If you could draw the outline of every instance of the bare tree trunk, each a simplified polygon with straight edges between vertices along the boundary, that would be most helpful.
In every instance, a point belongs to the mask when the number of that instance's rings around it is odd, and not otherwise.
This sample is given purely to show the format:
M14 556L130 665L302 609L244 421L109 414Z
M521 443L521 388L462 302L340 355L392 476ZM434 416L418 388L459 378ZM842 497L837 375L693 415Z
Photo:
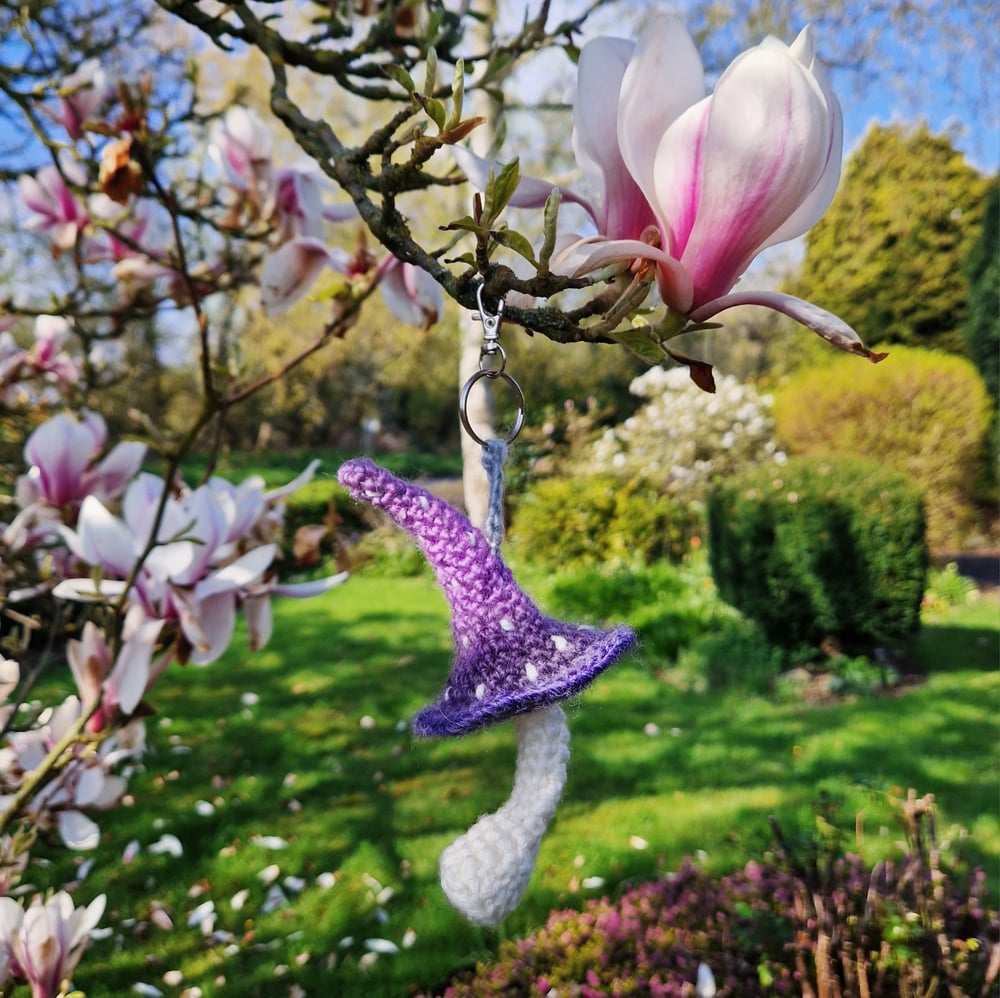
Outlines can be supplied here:
M463 471L463 486L466 511L471 522L481 528L485 523L488 501L488 479L482 464L482 447L462 429L461 436ZM466 409L469 420L481 438L486 439L493 435L494 402L493 383L490 378L481 378L468 398ZM460 389L479 369L480 350L482 342L482 328L470 319L463 323L458 375Z
M462 447L464 496L467 514L474 525L482 527L485 521L488 502L488 479L481 462L482 447L462 430L460 434ZM492 378L482 378L468 397L467 416L481 439L488 439L495 434L493 427L495 410ZM483 339L483 326L469 317L460 320L460 351L458 377L459 391L479 369L480 352ZM495 122L498 109L497 102L485 92L477 90L471 94L472 113L487 120L470 135L473 152L487 156L495 134ZM494 4L488 0L480 5L485 16L481 19L472 19L469 33L473 48L479 51L488 51L493 42L496 9ZM471 205L463 205L465 213L471 212Z

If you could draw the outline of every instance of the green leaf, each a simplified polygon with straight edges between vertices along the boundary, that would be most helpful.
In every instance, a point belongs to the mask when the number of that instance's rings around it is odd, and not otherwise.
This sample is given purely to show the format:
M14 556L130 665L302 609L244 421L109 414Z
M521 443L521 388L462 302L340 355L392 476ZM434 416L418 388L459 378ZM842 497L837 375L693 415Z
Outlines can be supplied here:
M383 67L385 74L403 87L409 94L413 95L416 88L414 81L408 72L402 67L395 64L389 64Z
M434 46L444 20L444 11L439 8L433 10L428 18L425 36L425 43L429 48Z
M437 68L438 64L436 51L432 47L427 53L425 68L425 74L424 93L428 95L433 95L437 88Z
M471 253L468 252L452 258L447 258L443 261L448 264L455 263L462 263L474 269L477 267L475 256Z
M549 269L549 262L555 247L557 235L558 214L561 203L561 193L558 188L553 188L544 206L543 223L543 242L539 254L539 271L546 274Z
M453 128L461 121L464 99L464 63L462 59L457 59L455 67L452 84L452 109L445 126L445 131Z
M483 227L470 216L465 216L439 227L445 231L462 230L477 233L483 231Z
M492 232L494 240L517 253L538 269L531 243L525 236L518 232L503 229Z
M447 115L446 109L444 103L438 99L430 98L418 92L413 95L440 130L444 128Z
M629 328L613 332L610 337L625 346L643 360L652 365L661 363L664 358L664 351L656 341L643 329Z
M490 173L485 192L483 218L484 225L492 226L504 209L512 196L520 180L519 160L515 158L503 166L498 174Z

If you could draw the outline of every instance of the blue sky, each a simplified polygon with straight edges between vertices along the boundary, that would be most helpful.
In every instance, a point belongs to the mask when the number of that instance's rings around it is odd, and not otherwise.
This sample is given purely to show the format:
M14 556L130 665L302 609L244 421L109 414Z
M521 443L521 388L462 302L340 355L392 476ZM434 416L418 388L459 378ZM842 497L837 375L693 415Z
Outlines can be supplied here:
M832 80L845 114L845 152L855 148L872 121L914 123L924 119L933 132L950 134L956 146L981 170L994 173L1000 166L1000 35L991 17L987 0L959 0L949 3L926 0L913 6L913 20L902 27L891 23L885 28L887 13L861 13L851 24L850 33L833 34L828 24L816 23L818 48L822 59L878 36L879 49L871 63L875 77L867 80L854 71L831 69ZM625 0L593 15L588 32L579 41L596 34L634 36L638 22L657 9L677 12L693 28L695 18L684 13L704 4L703 0L666 0L661 4ZM558 79L563 100L571 98L573 69L561 52L551 52L539 59L539 66L520 76L529 98L537 98ZM526 8L534 12L538 0L500 2L502 26L516 31ZM551 22L579 15L588 4L585 0L555 0ZM732 27L717 33L734 52L745 46L736 46ZM796 31L807 23L805 16L791 16ZM859 0L854 0L860 12L869 9Z
M833 81L845 114L845 152L855 147L873 120L881 123L926 121L932 132L948 134L973 165L987 173L1000 169L1000 73L997 66L1000 34L994 24L976 45L977 26L962 3L930 7L940 10L939 21L924 35L906 39L886 37L888 56L898 64L908 66L908 70L869 87L859 86L851 74L834 71ZM963 35L971 44L961 44Z

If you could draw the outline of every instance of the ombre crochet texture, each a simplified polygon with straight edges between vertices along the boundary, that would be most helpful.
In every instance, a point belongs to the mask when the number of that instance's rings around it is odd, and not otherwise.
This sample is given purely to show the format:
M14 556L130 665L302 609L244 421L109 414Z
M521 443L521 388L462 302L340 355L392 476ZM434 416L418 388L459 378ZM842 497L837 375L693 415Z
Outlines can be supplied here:
M393 521L412 535L427 558L449 601L456 653L449 679L438 700L415 715L411 729L420 736L463 735L489 724L573 697L635 643L635 634L627 625L605 630L562 622L543 615L517 584L507 566L491 552L484 536L467 518L439 498L397 478L365 458L342 464L337 477L355 498L384 511Z

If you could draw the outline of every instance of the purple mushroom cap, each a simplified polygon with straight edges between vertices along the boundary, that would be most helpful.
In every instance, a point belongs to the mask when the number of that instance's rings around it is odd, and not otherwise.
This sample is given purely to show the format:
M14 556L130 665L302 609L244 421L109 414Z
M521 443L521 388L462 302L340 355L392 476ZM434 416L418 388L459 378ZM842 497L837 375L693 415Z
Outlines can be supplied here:
M606 630L561 622L543 615L517 584L503 561L491 552L485 537L466 517L434 495L398 479L366 458L342 464L337 477L354 497L380 509L415 538L427 558L450 603L456 653L449 679L439 699L415 715L412 728L420 736L461 735L510 717L567 699L580 692L601 672L635 644L635 633L625 625Z

